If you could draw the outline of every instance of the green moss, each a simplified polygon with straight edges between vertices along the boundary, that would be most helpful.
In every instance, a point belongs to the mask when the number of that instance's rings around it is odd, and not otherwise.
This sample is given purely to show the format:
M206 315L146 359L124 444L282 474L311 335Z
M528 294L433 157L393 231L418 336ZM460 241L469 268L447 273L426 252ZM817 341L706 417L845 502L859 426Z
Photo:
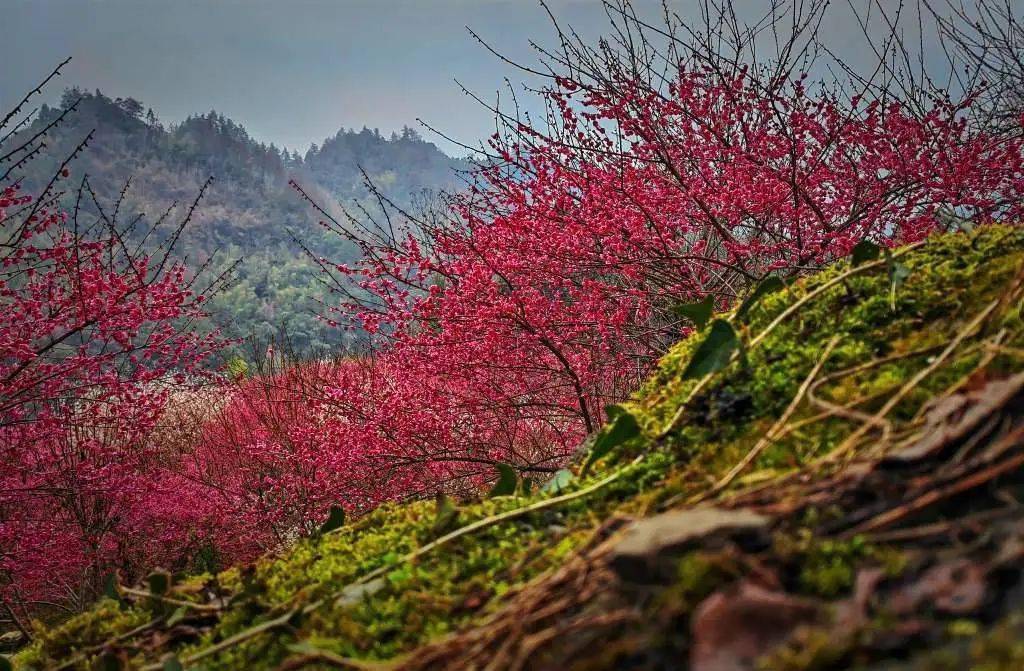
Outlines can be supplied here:
M14 658L18 667L43 669L51 667L51 661L57 659L68 660L81 658L80 666L84 668L92 665L97 659L100 651L95 649L98 644L126 633L150 621L153 617L143 609L127 609L111 599L103 599L89 611L72 617L57 627L41 629L34 642Z
M842 668L841 663L848 652L851 639L821 627L799 631L793 640L758 661L758 671L828 671L832 669Z
M738 577L742 572L732 557L727 554L712 554L696 551L688 554L681 558L677 567L676 581L666 592L667 598L672 600L679 610L690 611L715 590Z
M1021 620L1019 617L1005 622L983 636L977 637L971 644L970 650L971 670L976 671L1009 671L1024 668L1024 640L1022 636Z
M946 343L1006 287L1024 260L1024 230L983 226L971 235L942 235L900 259L912 272L890 305L888 277L883 267L859 273L832 287L778 325L764 341L714 377L684 408L696 382L681 377L702 333L674 345L627 408L636 416L644 434L606 456L587 479L570 484L570 492L586 487L641 455L616 481L583 498L480 530L406 565L400 557L440 536L433 502L387 505L324 537L298 542L280 557L267 557L248 569L222 572L216 581L236 597L218 622L199 642L174 650L183 659L254 625L320 599L323 603L293 628L276 630L204 659L204 669L273 668L289 654L287 645L303 639L341 655L381 659L404 653L429 640L487 616L530 580L561 565L612 515L643 515L659 506L676 505L705 490L751 449L789 404L833 333L841 339L820 373L825 377L883 356L892 361L829 381L818 390L821 397L871 413L926 364L935 347ZM789 554L801 590L828 598L849 591L857 566L870 561L898 573L903 556L853 541L829 544L798 536ZM152 616L141 605L122 612L108 602L48 632L18 658L19 665L46 667L131 629ZM813 419L819 410L804 401L790 420L802 425L766 449L743 475L755 478L796 469L837 447L857 425L840 417ZM761 332L788 307L849 268L842 263L760 301L741 330L746 340ZM918 411L921 404L967 375L978 363L978 354L964 347L900 403L892 416L906 418ZM730 574L722 566L696 554L681 562L674 595L689 605ZM547 498L547 492L462 503L456 525L461 526ZM1019 306L1010 306L985 326L988 333L1007 328L1006 344L1024 347ZM390 567L378 588L355 600L336 601L346 586L380 567ZM834 653L828 646L809 646L819 651L777 668L811 668ZM165 650L126 649L136 663L156 661ZM995 370L1020 370L1020 360L1000 355L989 364ZM655 440L678 414L664 440Z
M948 628L952 640L939 648L922 652L902 667L902 671L960 671L967 668L973 671L1017 671L1024 667L1024 614L1015 611L988 628L981 627L977 622L961 620L951 622Z
M858 569L870 564L883 567L887 575L897 575L904 569L905 561L900 553L890 549L877 547L866 542L863 537L856 536L848 540L818 539L807 527L792 535L780 534L776 536L772 554L775 559L792 567L799 591L826 599L832 599L848 593L853 586Z

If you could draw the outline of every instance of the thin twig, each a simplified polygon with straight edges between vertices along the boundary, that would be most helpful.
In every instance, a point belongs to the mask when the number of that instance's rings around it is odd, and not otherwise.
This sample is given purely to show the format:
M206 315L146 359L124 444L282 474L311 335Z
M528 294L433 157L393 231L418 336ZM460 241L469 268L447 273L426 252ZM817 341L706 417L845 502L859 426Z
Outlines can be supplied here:
M165 621L165 617L160 617L145 623L105 641L99 645L95 645L85 649L82 653L66 661L53 671L61 671L78 667L79 663L86 661L88 657L113 643L118 643L132 638L138 634L148 630ZM158 665L156 669L163 669L162 665Z
M695 497L687 503L696 503L723 490L767 448L786 425L792 415L803 400L808 390L841 338L835 334L827 344L822 354L799 388L793 399L783 413L760 440L755 445L734 467L711 488Z
M637 457L627 466L586 488L570 493L537 502L527 506L508 511L479 520L438 538L405 555L397 563L405 563L414 561L428 553L461 537L499 523L583 497L597 491L618 479L630 467L638 463L643 457ZM394 565L389 564L369 572L348 586L352 586L364 584L381 576L394 569Z
M206 604L198 603L162 596L148 591L135 589L130 587L120 586L119 589L123 593L142 598L148 598L165 603L181 607L186 607L197 611L210 612L217 612L223 609L219 606L214 604Z
M323 599L301 609L297 608L287 612L280 616L246 629L208 648L203 649L194 654L180 660L183 665L190 665L199 660L248 640L262 633L287 625L297 614L313 610L323 604ZM159 671L164 668L163 663L157 662L143 667L143 671Z
M866 539L873 543L891 543L920 540L929 537L948 534L954 529L964 528L972 525L988 523L1007 516L1020 514L1022 508L1018 505L1009 505L1005 507L982 511L971 515L966 515L956 519L926 524L920 526L870 533L866 534Z
M1001 329L994 337L980 346L985 351L978 363L971 371L964 375L941 394L940 398L948 397L958 392L979 371L986 369L991 363L999 352L1000 345L1006 337L1008 333L1006 329ZM922 405L911 420L911 424L918 422L923 418L929 407L927 403Z
M971 320L969 324L957 334L944 350L927 366L918 372L908 381L879 409L870 422L862 424L844 440L842 444L820 459L818 463L832 463L844 457L856 443L864 437L871 427L882 421L909 393L919 386L922 381L940 367L961 344L968 337L974 332L997 306L1000 301L995 300Z
M787 319L808 303L832 288L844 282L850 277L863 272L874 269L888 263L888 260L878 260L853 267L821 285L796 301L781 313L764 329L749 342L748 349L752 349L762 342L771 332ZM702 377L686 397L664 429L658 434L657 438L662 439L669 435L676 427L683 416L690 402L707 384L713 377L715 373L709 373ZM889 258L896 258L924 245L926 241L922 241L904 247L892 253ZM739 355L736 351L730 356L729 363L735 361Z
M368 662L338 655L327 650L319 650L308 651L287 659L277 667L277 671L292 671L316 664L318 668L322 666L358 671L383 671L393 668L393 665Z
M627 466L588 487L575 492L539 501L527 506L508 511L479 520L443 536L403 556L398 563L405 563L413 561L444 545L464 536L499 523L583 497L593 493L619 479L626 470L641 461L642 457L637 457ZM277 617L241 631L217 644L199 651L192 655L181 660L183 664L188 665L221 651L239 644L268 631L285 626L297 615L311 613L325 604L328 600L324 598L310 603L303 607L297 607ZM350 584L346 588L366 583L385 574L394 569L394 564L389 564L369 572ZM143 667L143 671L158 671L163 667L158 663Z
M930 490L912 501L874 517L843 533L841 537L850 537L887 528L905 519L911 515L921 511L941 501L989 482L1020 467L1024 462L1024 453L1013 456L1003 461L968 476L959 478L944 488ZM1020 441L1023 432L1018 431L1007 438L1013 441Z

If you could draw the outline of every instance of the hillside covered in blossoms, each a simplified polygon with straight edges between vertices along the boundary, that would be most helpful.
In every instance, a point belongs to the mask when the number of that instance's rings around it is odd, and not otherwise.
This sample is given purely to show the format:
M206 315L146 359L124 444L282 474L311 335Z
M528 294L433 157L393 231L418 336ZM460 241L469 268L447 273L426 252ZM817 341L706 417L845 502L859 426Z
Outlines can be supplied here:
M521 67L530 98L489 106L497 129L463 161L451 160L415 133L342 132L302 156L252 141L242 127L214 112L165 127L136 101L68 88L58 108L35 104L68 65L62 63L0 122L0 668L701 669L1018 668L1021 662L1021 356L1024 351L1024 118L1021 13L1012 3L895 9L873 0L849 8L877 62L866 70L842 58L821 39L837 10L790 0L770 1L756 18L725 0L648 16L628 2L607 2L604 36L592 41L548 14L558 39ZM259 312L267 331L243 338L257 287L267 305L301 299L304 318L274 325L275 308ZM171 192L180 204L142 211ZM471 32L495 58L509 59Z

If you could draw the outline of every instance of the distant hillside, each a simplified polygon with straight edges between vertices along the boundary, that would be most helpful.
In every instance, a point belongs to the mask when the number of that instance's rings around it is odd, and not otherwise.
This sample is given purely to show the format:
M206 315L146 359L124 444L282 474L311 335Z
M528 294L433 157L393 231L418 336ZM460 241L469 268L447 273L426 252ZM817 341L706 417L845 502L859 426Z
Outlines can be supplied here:
M102 204L113 204L129 178L132 182L121 210L123 217L143 211L153 220L175 202L187 206L209 176L215 179L178 251L195 266L219 251L213 272L240 258L235 284L212 303L215 320L236 336L255 334L263 339L286 332L293 346L302 352L339 346L341 334L315 320L316 304L327 296L316 280L316 273L289 235L291 230L315 250L340 261L351 260L356 251L334 237L324 237L311 210L287 184L293 178L329 208L333 202L368 196L360 168L396 202L409 202L414 195L458 186L455 170L465 167L462 161L449 157L409 128L385 138L376 130L343 130L301 154L254 140L242 125L215 112L190 117L178 124L163 125L152 110L133 98L111 98L98 91L92 93L74 88L65 91L59 107L43 106L33 124L22 132L34 133L74 104L76 110L50 134L47 151L26 168L25 182L29 192L41 186L90 131L96 131L88 149L72 165L76 177L87 175Z

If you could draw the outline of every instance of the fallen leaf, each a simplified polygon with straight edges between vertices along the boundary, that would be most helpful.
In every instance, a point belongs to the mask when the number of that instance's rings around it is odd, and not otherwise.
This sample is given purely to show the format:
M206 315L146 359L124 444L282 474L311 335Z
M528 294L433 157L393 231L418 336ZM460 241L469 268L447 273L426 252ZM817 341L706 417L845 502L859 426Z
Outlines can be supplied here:
M817 622L823 616L823 608L819 602L765 589L750 582L743 582L738 587L713 594L700 604L693 615L691 627L693 641L689 667L694 671L745 671L757 668L757 659L783 643L801 626Z

